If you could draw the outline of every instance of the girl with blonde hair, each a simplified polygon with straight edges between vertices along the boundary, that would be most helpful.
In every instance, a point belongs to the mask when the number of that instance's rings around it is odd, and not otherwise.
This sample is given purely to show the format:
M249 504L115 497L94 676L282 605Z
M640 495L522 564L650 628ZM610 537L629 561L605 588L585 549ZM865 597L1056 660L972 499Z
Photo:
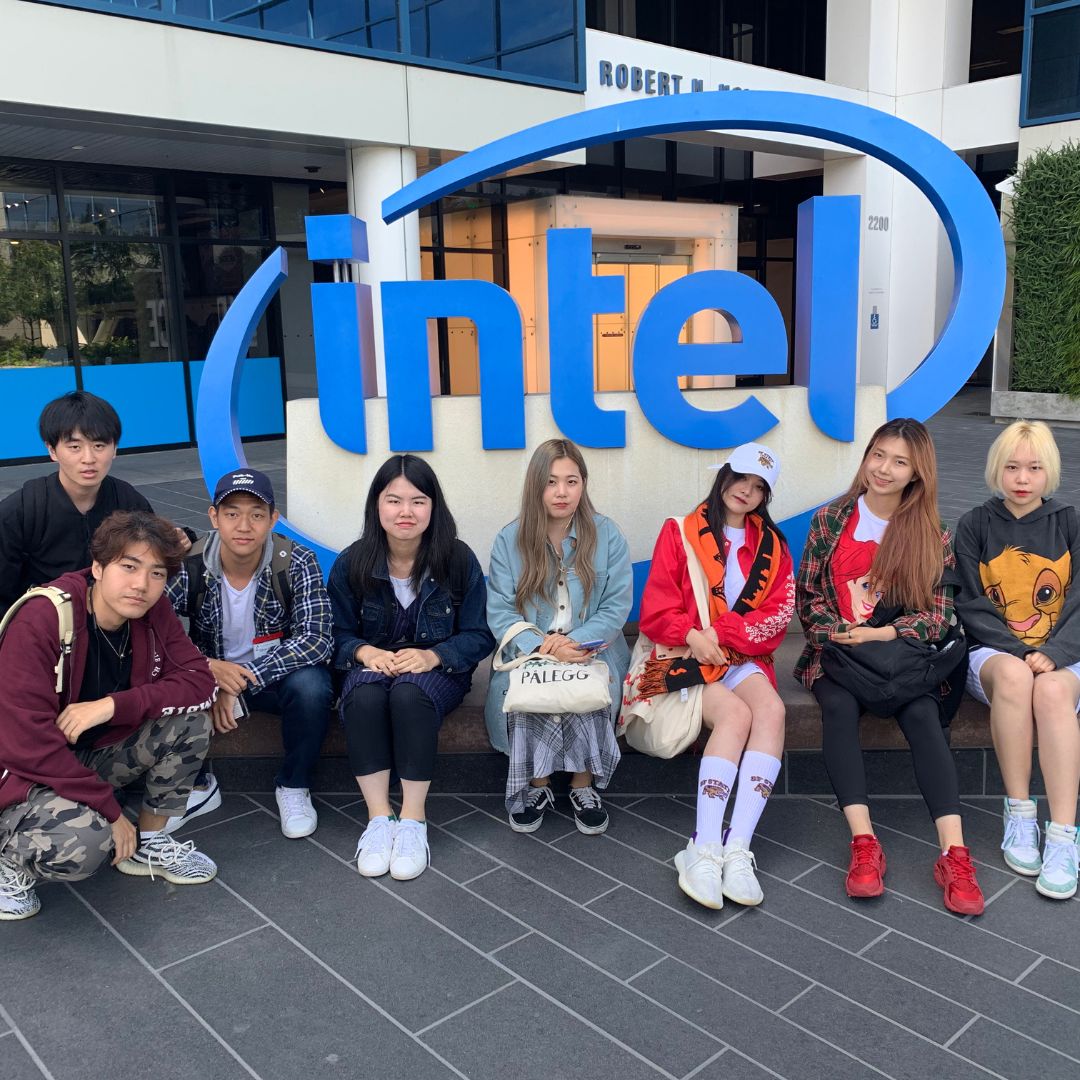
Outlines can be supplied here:
M515 831L532 832L540 827L545 811L554 803L549 780L554 772L571 772L571 802L578 831L592 835L605 831L609 821L596 790L606 787L620 758L614 731L622 683L630 658L622 631L632 605L632 573L627 542L613 521L596 512L589 495L587 466L579 448L568 439L551 439L537 447L526 470L519 517L501 530L492 545L487 604L488 623L497 642L518 622L532 623L541 631L525 630L515 635L501 652L505 660L536 653L570 664L587 663L600 653L610 672L612 706L596 712L551 714L503 713L502 709L510 678L508 671L493 672L486 702L486 718L491 745L510 756L506 795L510 824Z
M797 606L807 640L794 672L813 692L822 710L824 764L853 837L846 888L849 897L876 897L884 891L885 855L871 824L866 779L858 728L865 705L850 689L824 674L820 660L826 643L856 650L866 643L905 637L925 642L938 642L948 635L953 613L951 571L955 565L951 536L938 516L936 456L928 430L915 419L896 419L884 424L872 436L848 493L814 513L797 581ZM935 824L941 853L933 869L947 909L964 914L981 914L984 903L968 848L964 845L956 768L941 725L939 699L927 693L897 706L894 715L911 748L916 779Z
M992 736L1005 787L1003 858L1016 873L1036 878L1036 890L1052 899L1068 899L1077 892L1077 798L1080 785L1080 727L1076 721L1080 694L1080 590L1071 591L1073 569L1080 555L1080 530L1075 509L1051 497L1060 482L1060 454L1047 424L1020 420L1007 426L989 448L985 480L994 496L962 517L957 530L957 559L961 585L956 604L971 645L967 690L974 698L990 705ZM1041 854L1036 802L1030 794L1033 737L1037 730L1040 765L1051 810Z

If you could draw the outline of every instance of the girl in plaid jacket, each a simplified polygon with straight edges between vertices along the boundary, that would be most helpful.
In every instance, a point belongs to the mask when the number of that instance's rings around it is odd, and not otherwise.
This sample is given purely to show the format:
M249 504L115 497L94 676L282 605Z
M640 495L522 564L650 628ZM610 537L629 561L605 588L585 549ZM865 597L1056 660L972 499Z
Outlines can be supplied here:
M811 524L797 581L797 603L807 642L794 670L821 705L824 757L830 780L853 836L846 887L849 897L876 897L884 891L885 856L872 827L857 723L865 708L854 694L822 672L821 653L827 642L851 649L872 641L892 641L904 636L928 642L945 638L953 616L952 585L945 582L955 565L951 535L940 523L937 506L936 456L927 428L914 419L896 419L880 427L871 438L848 493L818 510ZM984 902L963 837L956 768L940 724L938 701L925 695L896 708L895 717L911 748L916 778L936 826L941 853L933 872L949 911L980 915Z

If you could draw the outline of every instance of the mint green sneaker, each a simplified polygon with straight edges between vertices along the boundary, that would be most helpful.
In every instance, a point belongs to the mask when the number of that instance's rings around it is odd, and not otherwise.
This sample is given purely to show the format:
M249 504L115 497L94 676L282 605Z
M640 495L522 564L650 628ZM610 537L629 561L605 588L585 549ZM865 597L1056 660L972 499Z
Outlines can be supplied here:
M1044 853L1041 872L1036 883L1036 889L1042 895L1052 899L1069 899L1077 893L1078 862L1077 827L1048 822L1046 826Z
M1004 836L1001 846L1006 864L1014 871L1025 876L1038 876L1042 868L1042 861L1039 850L1039 828L1037 822L1037 806L1034 799L1015 800L1005 797L1003 810Z

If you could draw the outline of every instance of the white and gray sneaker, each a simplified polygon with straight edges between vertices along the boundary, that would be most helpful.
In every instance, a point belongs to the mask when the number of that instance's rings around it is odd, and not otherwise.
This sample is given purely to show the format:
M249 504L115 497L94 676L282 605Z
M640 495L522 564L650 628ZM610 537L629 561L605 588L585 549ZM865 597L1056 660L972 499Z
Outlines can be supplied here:
M1046 826L1044 851L1041 872L1036 882L1036 889L1042 895L1051 899L1068 899L1076 895L1078 879L1078 831L1076 827L1050 822Z
M397 823L389 869L391 877L397 880L411 880L421 875L430 863L430 851L427 839L426 823L411 819L400 819Z
M141 834L140 845L132 856L116 865L120 872L133 876L161 877L174 885L203 884L213 880L217 873L217 866L210 858L198 851L192 841L180 843L164 832Z
M184 813L180 815L170 817L163 828L163 832L170 834L189 824L192 820L220 808L222 804L221 789L213 773L207 773L205 788L194 787L189 795Z
M35 889L35 879L27 872L4 859L0 859L0 921L15 921L29 918L39 913L41 905Z
M724 846L723 883L722 888L723 894L727 899L744 906L757 906L763 901L763 893L755 874L756 860L746 841L741 839L731 839Z
M309 790L305 788L293 788L277 786L275 790L275 796L279 812L282 833L288 838L300 838L308 836L316 830L318 823L318 815L312 803Z
M675 855L674 862L678 872L678 884L684 893L701 905L720 910L723 906L724 847L721 842L708 842L697 846L692 838L684 849Z
M1005 797L1003 813L1004 835L1001 845L1004 860L1011 870L1025 876L1038 876L1042 868L1042 860L1039 849L1039 827L1037 821L1037 805L1034 799L1012 800Z
M387 816L377 816L371 818L359 840L355 854L358 872L364 877L377 877L385 874L389 871L395 833L398 824L396 820Z

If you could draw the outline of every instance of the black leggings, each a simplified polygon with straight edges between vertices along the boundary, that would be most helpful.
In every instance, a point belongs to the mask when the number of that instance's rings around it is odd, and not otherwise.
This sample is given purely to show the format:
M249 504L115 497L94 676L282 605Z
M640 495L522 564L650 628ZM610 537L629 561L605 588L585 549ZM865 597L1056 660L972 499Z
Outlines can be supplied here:
M859 719L865 709L848 689L823 675L814 682L812 690L821 708L823 735L823 754L828 774L841 808L851 805L866 805L868 800L865 770L858 729ZM940 722L938 702L932 698L923 696L910 702L896 711L895 717L910 747L917 782L932 819L961 813L955 765Z
M395 682L388 686L382 683L361 683L350 692L342 709L349 762L354 776L364 776L393 769L402 780L430 781L434 772L440 717L430 698L414 682Z

